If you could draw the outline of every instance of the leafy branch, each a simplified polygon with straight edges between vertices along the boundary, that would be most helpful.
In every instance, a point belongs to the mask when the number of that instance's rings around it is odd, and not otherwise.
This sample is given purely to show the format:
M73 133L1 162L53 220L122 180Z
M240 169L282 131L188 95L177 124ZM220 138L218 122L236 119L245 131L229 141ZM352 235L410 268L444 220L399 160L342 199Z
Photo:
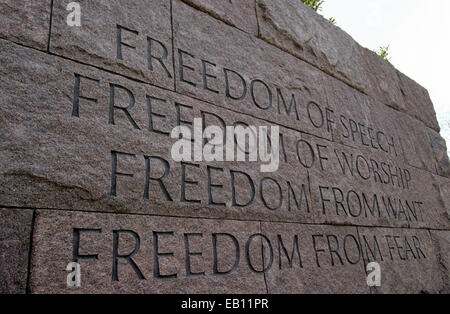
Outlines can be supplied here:
M301 0L303 3L311 8L315 11L317 12L322 10L322 5L324 4L324 0ZM330 16L329 20L332 24L336 24L336 22L335 18L331 17Z
M301 0L303 3L311 8L315 11L320 11L322 10L322 6L324 2L324 0Z
M389 50L390 46L388 45L386 46L381 46L378 50L374 50L375 54L376 53L384 59L388 61L391 59Z

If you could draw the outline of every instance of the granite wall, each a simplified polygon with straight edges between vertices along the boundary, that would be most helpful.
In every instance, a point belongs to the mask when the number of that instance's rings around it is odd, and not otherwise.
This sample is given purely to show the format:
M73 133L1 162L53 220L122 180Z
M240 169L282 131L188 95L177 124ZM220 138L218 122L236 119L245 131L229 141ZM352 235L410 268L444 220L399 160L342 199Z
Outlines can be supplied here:
M220 1L216 0L111 0L81 1L81 26L68 26L68 0L0 1L0 293L442 293L449 293L450 164L428 91L297 0ZM280 166L275 173L262 173L258 162L175 162L171 156L171 129L182 124L191 128L194 118L201 118L204 125L230 126L234 125L279 126ZM381 267L381 287L368 287L366 264L377 261ZM81 269L81 287L68 287L66 265L78 261Z

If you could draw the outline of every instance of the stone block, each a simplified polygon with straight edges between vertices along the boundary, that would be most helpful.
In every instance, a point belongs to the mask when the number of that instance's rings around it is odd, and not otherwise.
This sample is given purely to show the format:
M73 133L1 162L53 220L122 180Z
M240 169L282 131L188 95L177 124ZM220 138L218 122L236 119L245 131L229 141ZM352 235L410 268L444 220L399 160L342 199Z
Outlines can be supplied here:
M163 0L149 1L142 0L134 1L131 5L128 1L118 0L104 0L94 1L86 0L78 1L81 8L81 26L68 26L67 21L68 12L66 8L70 0L54 0L50 51L56 54L126 76L166 88L173 89L172 37L171 24L170 1Z
M66 212L54 211L37 211L30 285L31 293L179 293L187 294L206 293L266 293L263 273L253 272L250 267L261 268L261 247L257 237L251 237L260 233L259 222L215 220L148 216ZM67 277L71 274L66 269L67 264L75 261L80 264L81 287L67 286Z
M345 32L307 6L296 0L281 1L277 0L257 0L258 23L262 39L310 63L372 97L382 103L417 118L434 130L439 131L439 127L431 101L427 91L422 87L395 69L388 61L384 60L373 52L361 46Z
M373 293L407 293L411 294L428 293L439 293L444 288L444 284L441 274L437 257L437 253L430 236L428 230L414 229L394 229L372 228L362 228L358 227L362 249L364 255L365 263L375 262L379 263L381 271L381 286L371 288Z

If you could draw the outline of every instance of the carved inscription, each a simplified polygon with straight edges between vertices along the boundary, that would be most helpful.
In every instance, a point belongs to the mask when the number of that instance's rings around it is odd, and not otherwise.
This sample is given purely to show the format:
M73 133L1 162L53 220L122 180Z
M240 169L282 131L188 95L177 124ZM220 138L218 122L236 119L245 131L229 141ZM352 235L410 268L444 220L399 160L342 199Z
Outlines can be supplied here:
M429 260L428 240L423 233L405 232L401 229L388 229L376 234L364 233L361 237L355 227L315 226L310 225L265 223L260 228L256 222L143 216L45 211L39 211L37 218L37 230L36 239L42 243L33 253L37 261L47 257L48 262L43 264L43 272L62 260L79 263L82 275L82 284L79 291L92 288L116 290L125 285L131 290L148 291L164 291L168 289L179 292L203 281L211 291L219 291L236 282L248 288L268 276L269 281L278 276L287 276L286 288L292 278L305 284L309 277L319 273L327 274L324 284L333 280L354 281L355 288L365 289L365 262L376 261L384 265L406 262L421 265ZM52 241L51 247L59 248L50 255L43 255L45 244ZM53 230L44 227L46 223L52 223L57 228ZM59 285L56 280L50 284L50 289ZM174 288L182 281L188 286L182 287Z
M419 222L423 220L424 202L409 192L415 179L412 171L388 156L396 153L396 145L383 132L357 125L355 121L349 120L348 136L359 137L367 149L358 151L288 129L281 129L279 140L281 166L280 174L259 174L256 167L249 171L247 162L243 168L222 163L174 162L168 154L173 140L169 136L171 130L178 126L192 127L194 117L201 118L204 130L208 125L216 125L222 129L226 142L226 125L249 125L248 118L240 120L237 115L222 114L224 109L213 108L206 110L187 105L169 95L164 97L147 93L143 98L140 92L138 97L133 88L116 82L104 81L100 78L74 73L73 96L71 116L83 119L83 107L101 106L94 95L109 95L107 102L109 106L103 117L99 117L104 124L157 136L160 141L167 141L166 154L156 154L150 150L142 154L134 151L110 150L110 176L109 197L123 196L120 186L124 182L133 182L140 190L142 200L176 202L202 206L241 208L258 207L269 212L298 210L307 214L317 212L322 215L344 216L348 218L385 218L392 221ZM318 106L308 104L319 112L322 120L319 126L315 120L310 119L309 123L318 127L331 127L332 117ZM325 184L325 179L330 173L354 183L357 187L350 189L339 184ZM134 171L124 171L122 165L131 165ZM90 85L90 96L82 88ZM372 156L374 150L379 152Z
M443 263L432 239L434 230L448 230L443 181L435 175L434 147L428 145L431 133L418 119L390 107L342 82L261 38L236 29L181 1L138 1L127 7L119 0L84 1L82 26L67 30L65 3L51 3L51 34L45 38L46 49L38 50L0 38L0 79L4 96L0 98L0 126L1 134L0 204L6 208L33 210L26 292L41 293L122 293L356 293L414 291L441 291L445 284L438 269ZM252 160L251 130L267 130L273 126L276 135L254 131L265 140L255 142L261 154L277 146L276 171L262 172L262 160ZM204 158L206 154L196 154L196 145L224 153L213 141L223 136L223 144L233 143L229 159ZM379 263L383 286L375 288L367 286L367 263ZM192 159L173 158L172 148L183 141L192 145ZM76 265L77 285L67 287L66 265ZM211 126L222 132L216 137L205 135ZM243 135L230 132L237 127L248 127ZM187 141L182 135L181 129L193 131ZM391 105L405 109L400 99Z

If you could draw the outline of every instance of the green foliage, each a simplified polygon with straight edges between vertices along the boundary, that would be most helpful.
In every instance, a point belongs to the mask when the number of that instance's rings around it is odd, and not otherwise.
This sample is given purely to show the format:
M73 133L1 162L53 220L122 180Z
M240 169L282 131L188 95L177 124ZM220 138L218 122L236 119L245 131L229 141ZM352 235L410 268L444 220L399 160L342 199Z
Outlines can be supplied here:
M389 54L390 54L389 50L390 46L388 45L386 46L381 46L378 50L374 51L376 53L384 59L388 61L390 61L390 57Z
M325 0L301 0L304 4L308 6L317 12L322 10L322 5L324 4ZM390 58L389 45L385 46L381 46L378 50L374 51L376 53L384 59L390 62ZM331 17L328 19L332 24L336 24L336 22L335 18Z
M324 0L301 0L303 3L311 8L316 11L320 11L324 2Z
M322 5L324 4L324 0L301 0L303 3L311 8L315 11L317 12L322 10ZM336 24L336 22L335 18L331 17L330 16L329 20L332 24Z

